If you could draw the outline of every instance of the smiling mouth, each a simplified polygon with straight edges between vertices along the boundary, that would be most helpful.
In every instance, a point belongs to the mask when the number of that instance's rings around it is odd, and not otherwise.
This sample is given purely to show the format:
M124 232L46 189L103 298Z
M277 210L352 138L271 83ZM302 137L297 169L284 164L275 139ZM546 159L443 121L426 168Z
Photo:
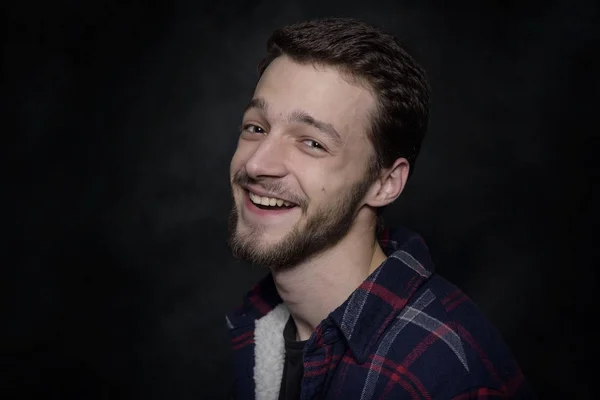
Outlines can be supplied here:
M251 202L257 207L264 210L276 210L291 209L297 206L295 204L291 203L282 199L271 197L260 196L249 191L248 190L248 194Z

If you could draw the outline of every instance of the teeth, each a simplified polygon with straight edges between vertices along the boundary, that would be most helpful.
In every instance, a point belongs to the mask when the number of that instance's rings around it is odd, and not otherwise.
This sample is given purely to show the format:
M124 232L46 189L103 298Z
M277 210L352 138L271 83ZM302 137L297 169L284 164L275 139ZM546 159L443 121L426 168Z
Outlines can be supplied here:
M293 204L281 199L266 197L260 196L255 194L251 192L249 192L249 196L252 202L256 204L259 204L265 206L293 206Z

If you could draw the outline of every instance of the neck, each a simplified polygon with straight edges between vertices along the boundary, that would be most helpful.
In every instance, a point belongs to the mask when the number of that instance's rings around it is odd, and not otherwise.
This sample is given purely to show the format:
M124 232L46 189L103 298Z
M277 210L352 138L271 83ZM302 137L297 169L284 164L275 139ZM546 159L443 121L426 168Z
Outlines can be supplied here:
M386 258L375 237L374 227L366 228L354 226L350 231L338 244L315 257L288 270L273 272L274 281L280 296L286 304L296 325L299 340L307 340L321 322L334 310L341 305ZM364 238L373 238L368 240Z

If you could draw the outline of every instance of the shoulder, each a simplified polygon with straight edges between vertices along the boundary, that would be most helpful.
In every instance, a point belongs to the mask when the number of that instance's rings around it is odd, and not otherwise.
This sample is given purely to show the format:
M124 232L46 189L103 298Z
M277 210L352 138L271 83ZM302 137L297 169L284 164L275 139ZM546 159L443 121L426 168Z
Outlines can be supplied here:
M497 330L475 303L459 289L438 275L433 275L414 295L404 308L382 334L374 351L374 356L383 358L397 366L396 371L403 371L417 386L439 398L452 398L461 394L468 397L477 392L498 393L502 394L507 398L514 398L524 385L524 378L508 347Z

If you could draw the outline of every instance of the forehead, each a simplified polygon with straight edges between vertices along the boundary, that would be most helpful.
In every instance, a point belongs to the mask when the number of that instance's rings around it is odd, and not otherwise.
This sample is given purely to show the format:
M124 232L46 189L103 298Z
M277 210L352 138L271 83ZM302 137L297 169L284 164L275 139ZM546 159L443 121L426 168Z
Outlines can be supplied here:
M275 59L264 72L255 89L254 97L265 99L269 106L269 118L277 119L290 112L300 110L309 114L317 119L333 125L342 135L348 138L360 136L366 138L366 132L370 125L370 115L375 103L372 93L367 87L359 82L354 82L335 68L330 66L305 63L300 64L286 56L282 56Z

